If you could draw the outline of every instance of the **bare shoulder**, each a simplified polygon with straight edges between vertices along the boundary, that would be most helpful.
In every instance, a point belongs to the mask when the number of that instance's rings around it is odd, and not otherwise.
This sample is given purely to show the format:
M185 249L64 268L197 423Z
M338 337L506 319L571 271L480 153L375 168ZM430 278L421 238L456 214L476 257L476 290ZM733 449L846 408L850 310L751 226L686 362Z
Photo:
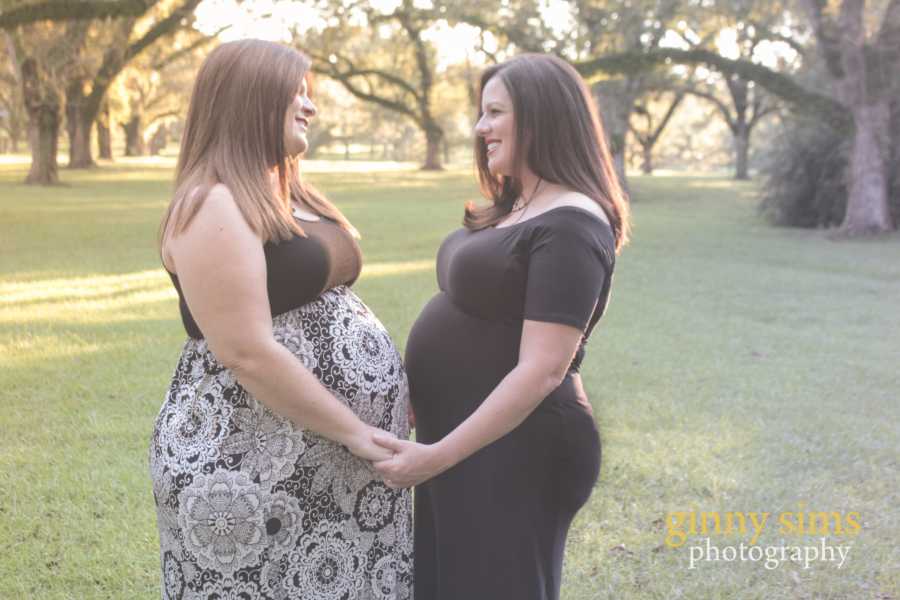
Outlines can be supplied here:
M226 254L243 252L250 246L260 245L261 241L258 235L251 229L227 187L220 183L209 189L205 198L189 198L188 202L203 201L186 228L176 235L167 235L163 246L165 267L171 271L185 254L194 253L204 248L216 248L215 254L221 257ZM182 209L190 209L188 205Z
M230 190L224 184L218 183L211 187L203 200L198 216L202 213L206 213L207 216L211 214L227 218L233 218L241 215Z
M553 202L553 208L557 208L565 206L570 206L582 209L592 213L600 219L608 224L609 221L607 216L599 204L594 200L582 193L575 191L568 190L561 193Z
M228 230L233 233L245 233L251 230L230 191L224 184L217 184L211 187L204 198L191 198L188 202L202 202L195 216L184 233L194 231L203 235L213 230Z

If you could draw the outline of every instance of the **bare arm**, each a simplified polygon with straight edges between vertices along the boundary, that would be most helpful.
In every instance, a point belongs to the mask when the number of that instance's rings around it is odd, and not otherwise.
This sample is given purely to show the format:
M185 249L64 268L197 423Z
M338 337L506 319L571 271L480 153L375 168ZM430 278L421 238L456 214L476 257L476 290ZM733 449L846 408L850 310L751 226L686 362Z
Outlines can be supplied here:
M242 386L272 411L289 419L300 427L309 429L346 446L356 455L369 460L385 459L391 453L372 443L372 435L380 430L365 424L345 405L335 398L299 360L274 339L267 290L267 271L261 240L249 227L226 188L218 184L211 190L202 207L186 231L166 241L166 251L176 269L185 299L212 352L223 365L232 370Z
M398 453L392 459L374 463L376 468L392 487L408 487L429 479L458 463L477 451L505 435L522 423L541 401L560 385L581 339L582 331L569 325L526 320L523 327L518 363L490 394L474 413L436 444L428 445L376 436L376 441Z

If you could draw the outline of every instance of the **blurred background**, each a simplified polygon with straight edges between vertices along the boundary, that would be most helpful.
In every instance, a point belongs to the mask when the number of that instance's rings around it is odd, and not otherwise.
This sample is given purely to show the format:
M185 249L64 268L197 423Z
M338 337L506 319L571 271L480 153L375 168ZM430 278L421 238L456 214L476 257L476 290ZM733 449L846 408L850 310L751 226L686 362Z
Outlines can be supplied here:
M0 67L0 153L5 161L30 161L29 183L55 183L58 167L85 168L123 157L148 156L170 157L176 153L194 73L210 49L223 40L255 37L291 43L312 57L319 114L307 158L414 162L429 170L469 160L480 68L522 52L553 52L574 63L589 82L600 107L621 174L681 171L727 173L741 180L756 174L768 178L760 200L773 223L810 227L839 226L850 235L892 230L900 208L900 8L894 0L495 0L447 2L425 0L327 1L148 0L44 1L1 0L2 58Z

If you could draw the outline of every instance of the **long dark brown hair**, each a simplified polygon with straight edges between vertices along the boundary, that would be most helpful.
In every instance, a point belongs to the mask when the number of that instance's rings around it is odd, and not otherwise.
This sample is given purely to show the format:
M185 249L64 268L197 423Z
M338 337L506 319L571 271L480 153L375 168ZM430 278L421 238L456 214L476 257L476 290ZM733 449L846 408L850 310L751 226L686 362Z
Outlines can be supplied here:
M356 231L339 210L320 193L300 179L298 158L288 156L284 144L285 114L302 83L309 75L310 59L293 48L262 40L241 40L223 44L212 51L201 66L193 88L175 174L175 191L160 226L159 239L161 245L166 235L176 235L184 231L198 212L210 189L218 182L226 186L251 229L265 241L278 241L305 234L292 215L291 199L302 203L317 214L333 219L351 232ZM270 171L276 168L278 179L277 190L273 190Z
M513 173L517 173L524 164L537 176L551 183L562 185L591 198L603 209L613 229L617 252L629 240L629 212L627 200L615 172L598 111L582 78L570 64L552 55L523 54L497 65L489 66L481 76L478 104L479 120L482 115L482 94L487 83L496 76L503 82L512 100L517 142L513 152ZM484 138L475 136L475 157L482 194L493 202L487 207L477 207L470 202L466 207L464 223L468 229L477 230L496 224L509 214L515 201L522 193L521 180L514 175L493 175L488 168L487 149Z

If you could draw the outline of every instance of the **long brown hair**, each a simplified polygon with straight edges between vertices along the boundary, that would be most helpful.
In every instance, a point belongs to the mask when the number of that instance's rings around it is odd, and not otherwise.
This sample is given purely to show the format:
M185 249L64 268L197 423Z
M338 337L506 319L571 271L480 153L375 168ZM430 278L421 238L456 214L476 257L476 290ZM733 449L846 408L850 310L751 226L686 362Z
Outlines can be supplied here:
M549 182L566 186L591 198L599 204L609 219L615 238L617 252L629 240L629 212L627 200L615 172L598 111L582 78L569 63L552 55L523 54L497 65L490 66L482 73L478 100L479 120L482 115L482 94L487 83L495 76L500 77L512 100L517 142L513 154L514 174L525 164L536 175ZM475 136L475 158L482 192L493 204L480 208L471 203L466 206L464 223L467 228L475 230L491 226L501 221L510 212L515 201L522 194L521 181L515 176L496 176L488 170L487 149L484 138Z
M320 193L300 179L298 158L287 156L284 144L285 118L287 110L309 72L310 60L293 48L262 40L241 40L223 44L212 51L201 66L193 88L175 174L175 191L160 226L159 237L160 247L166 234L176 235L184 231L198 212L210 189L219 182L227 187L248 225L265 242L289 239L293 234L305 236L304 231L292 216L291 200L300 202L319 215L330 218L355 234L355 230L339 210ZM279 189L274 192L270 174L272 168L276 169Z

